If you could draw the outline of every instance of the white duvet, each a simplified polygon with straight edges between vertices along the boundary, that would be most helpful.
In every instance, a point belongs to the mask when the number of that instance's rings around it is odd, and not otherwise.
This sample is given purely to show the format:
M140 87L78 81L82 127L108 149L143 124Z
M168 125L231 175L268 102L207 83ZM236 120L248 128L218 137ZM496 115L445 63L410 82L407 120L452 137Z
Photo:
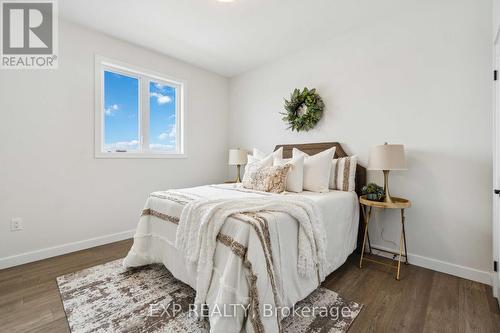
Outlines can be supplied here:
M267 193L244 190L236 185L212 185L172 191L152 193L148 199L134 238L134 244L124 261L125 266L132 267L161 262L180 280L188 284L203 295L196 298L204 302L211 308L221 308L225 305L241 304L235 316L211 314L210 321L212 332L280 332L280 320L279 311L268 317L269 312L264 313L264 306L291 306L305 297L316 288L325 276L340 266L355 248L359 214L356 193L333 191L324 194L306 192L295 194L271 195ZM265 211L240 214L235 211L228 217L219 222L220 228L211 230L219 235L213 249L207 252L207 248L198 247L198 252L188 252L187 242L179 241L178 229L182 229L182 236L190 235L191 225L178 224L185 207L197 206L193 202L224 202L233 204L222 204L234 208L234 203L248 203L248 206L267 203ZM300 206L302 202L311 204L318 212L317 216L321 217L319 230L326 236L326 242L323 246L324 261L315 260L317 274L305 274L299 270L300 252L299 247L304 221L292 217L290 204ZM208 271L206 261L210 262ZM200 257L203 261L200 269Z

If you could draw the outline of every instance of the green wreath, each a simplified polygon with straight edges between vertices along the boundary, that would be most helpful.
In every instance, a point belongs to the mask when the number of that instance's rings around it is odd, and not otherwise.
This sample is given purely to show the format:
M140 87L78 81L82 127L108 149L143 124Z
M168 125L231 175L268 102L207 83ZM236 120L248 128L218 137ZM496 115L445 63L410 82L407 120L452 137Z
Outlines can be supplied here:
M320 96L316 93L316 89L309 90L306 86L302 92L297 88L291 93L289 101L285 99L284 108L287 111L280 113L285 116L281 119L289 124L288 129L296 130L297 132L302 131L308 131L315 126L322 116L324 107L324 104Z

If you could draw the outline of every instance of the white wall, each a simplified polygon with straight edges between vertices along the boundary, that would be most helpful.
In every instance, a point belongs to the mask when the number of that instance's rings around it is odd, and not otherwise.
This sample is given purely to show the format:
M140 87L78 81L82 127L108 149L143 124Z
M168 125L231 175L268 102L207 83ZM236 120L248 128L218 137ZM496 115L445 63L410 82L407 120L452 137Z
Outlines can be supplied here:
M391 194L410 198L414 206L407 211L408 248L414 263L489 283L489 274L492 264L491 226L492 154L491 106L492 62L492 18L490 1L394 1L394 8L405 9L388 13L383 20L374 21L319 45L307 45L303 51L234 78L230 82L231 146L254 147L271 151L275 144L332 141L340 141L349 153L360 155L361 163L366 165L369 147L383 142L404 143L407 149L409 171L391 173ZM293 133L286 129L279 112L283 110L283 100L295 87L316 87L326 103L326 112L316 128L307 133ZM380 239L381 226L385 226L384 239L399 242L399 211L390 211L378 215L370 229L372 244L394 248L394 244ZM381 173L370 173L370 177L382 184Z
M499 38L498 36L500 29L500 0L493 0L493 38Z
M65 249L76 249L87 245L130 236L126 231L134 229L148 193L157 190L224 181L226 174L228 111L228 79L181 62L66 22L60 22L60 61L58 70L18 71L0 71L0 259L0 266L59 253ZM94 159L94 57L95 53L171 76L186 80L188 84L187 99L187 159ZM14 258L4 258L18 254L121 232L117 237L107 237L93 241ZM11 217L23 217L25 225L24 231L10 232Z

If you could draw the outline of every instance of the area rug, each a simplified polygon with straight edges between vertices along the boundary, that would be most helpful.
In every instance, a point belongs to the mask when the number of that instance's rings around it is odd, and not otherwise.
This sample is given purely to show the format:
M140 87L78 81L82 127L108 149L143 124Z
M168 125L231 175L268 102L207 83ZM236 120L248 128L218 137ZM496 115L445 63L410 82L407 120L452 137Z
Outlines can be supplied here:
M58 277L57 281L70 329L72 333L102 332L138 332L167 333L172 332L207 333L210 329L208 321L200 321L193 314L190 307L194 299L195 292L192 288L176 279L172 275L163 265L151 265L135 269L126 269L121 266L122 258L108 263ZM284 332L308 333L323 332L346 332L362 308L361 304L345 300L334 291L321 287L295 306L297 315L289 316L281 321ZM303 308L308 312L301 312ZM310 312L313 308L314 315Z

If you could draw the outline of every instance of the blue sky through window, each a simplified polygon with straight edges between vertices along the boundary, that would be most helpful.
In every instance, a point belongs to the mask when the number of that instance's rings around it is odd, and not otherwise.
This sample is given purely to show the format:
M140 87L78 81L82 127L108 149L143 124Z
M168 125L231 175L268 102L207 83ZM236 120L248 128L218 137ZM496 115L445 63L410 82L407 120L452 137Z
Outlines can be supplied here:
M140 115L139 110L139 78L120 74L112 71L104 70L104 150L108 152L136 152L141 150L139 122ZM177 147L176 122L176 88L153 80L143 79L149 86L144 87L149 91L149 110L141 110L149 116L149 150L156 152L175 152Z
M118 151L135 151L139 150L139 89L139 79L108 71L104 71L104 106L105 114L104 125L105 131L104 150L113 152Z
M176 150L176 91L173 87L163 84L151 81L149 86L150 100L150 125L149 132L150 136L149 140L150 144L150 150L155 151L167 152Z

